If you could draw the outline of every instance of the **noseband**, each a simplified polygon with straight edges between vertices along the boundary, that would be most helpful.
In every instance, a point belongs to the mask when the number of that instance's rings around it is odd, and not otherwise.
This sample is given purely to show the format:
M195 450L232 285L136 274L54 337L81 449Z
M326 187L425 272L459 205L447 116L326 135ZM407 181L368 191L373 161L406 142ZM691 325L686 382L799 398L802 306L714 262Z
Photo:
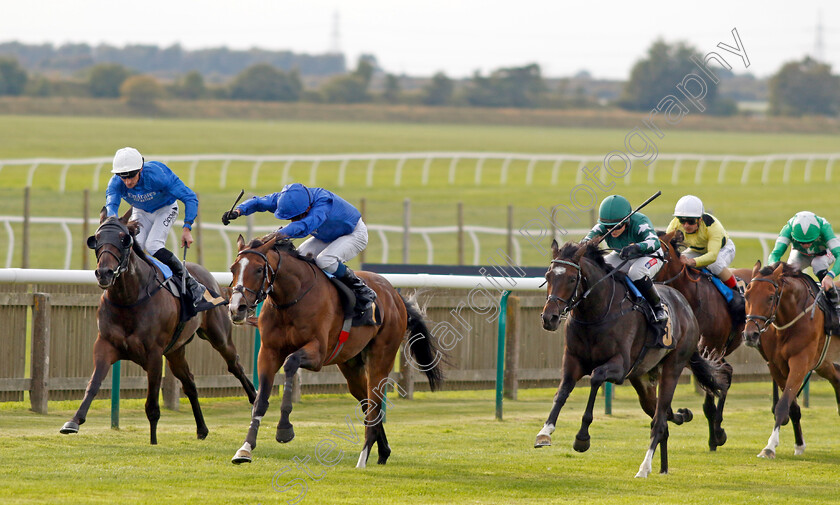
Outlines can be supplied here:
M240 251L237 255L237 258L242 255L247 254L253 254L263 259L266 267L263 272L263 278L260 285L259 291L255 291L242 285L239 285L233 288L233 292L242 294L246 291L254 295L255 299L254 304L248 303L248 310L252 310L255 306L264 301L273 290L274 283L282 261L282 256L278 255L278 263L276 268L272 268L266 255L258 250L250 249ZM269 271L271 272L269 279ZM244 273L240 272L240 276ZM245 298L247 304L247 297Z
M760 335L767 331L771 325L776 321L776 313L782 294L784 285L780 287L778 283L770 279L762 278L754 278L749 282L767 282L773 285L774 289L773 302L771 308L771 313L770 317L750 314L746 315L746 322L755 324Z

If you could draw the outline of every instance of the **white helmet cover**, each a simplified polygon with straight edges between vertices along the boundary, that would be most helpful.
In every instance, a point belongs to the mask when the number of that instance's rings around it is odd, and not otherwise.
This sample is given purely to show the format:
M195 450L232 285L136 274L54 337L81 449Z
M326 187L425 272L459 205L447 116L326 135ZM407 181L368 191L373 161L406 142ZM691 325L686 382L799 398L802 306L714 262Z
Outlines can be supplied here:
M673 216L678 217L689 217L700 218L704 213L704 208L701 200L697 197L693 195L685 195L676 204Z
M110 173L119 174L141 169L143 166L144 160L138 150L130 147L125 147L117 151L113 160L113 169Z

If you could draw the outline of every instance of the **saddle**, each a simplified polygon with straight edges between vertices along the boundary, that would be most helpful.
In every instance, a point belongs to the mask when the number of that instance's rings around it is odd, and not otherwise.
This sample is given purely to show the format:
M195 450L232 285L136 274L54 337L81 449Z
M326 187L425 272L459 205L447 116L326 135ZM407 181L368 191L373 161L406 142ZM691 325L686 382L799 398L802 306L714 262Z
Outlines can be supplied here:
M328 276L333 286L337 289L342 306L345 322L350 320L350 327L365 326L378 326L382 324L381 312L378 305L375 301L365 313L360 315L355 314L355 309L356 297L352 290L341 281L332 276Z
M745 301L741 291L737 297L733 291L722 282L719 277L704 267L705 268L695 269L699 274L707 278L716 288L727 303L727 308L730 314L732 322L733 331L737 330L746 320ZM736 283L739 288L746 285L742 279L736 277Z
M176 298L180 300L180 315L179 319L180 323L184 323L199 313L220 305L226 305L228 301L206 285L203 298L197 302L191 299L188 292L184 294L181 290L182 283L180 278L176 278L169 267L153 257L147 255L146 257L160 272L164 280L161 285L165 289Z
M618 272L615 277L619 277L628 289L629 297L634 306L634 310L641 312L645 317L649 327L653 330L648 340L645 345L653 348L660 338L662 343L667 346L671 345L672 339L671 310L666 300L662 298L662 305L668 315L667 321L663 322L656 322L653 310L648 300L640 293L638 289L629 278L623 272Z
M812 295L817 298L817 304L824 314L824 328L825 334L835 336L840 335L840 319L832 303L827 296L817 296L821 292L821 288L813 278L801 272L800 277L805 281Z

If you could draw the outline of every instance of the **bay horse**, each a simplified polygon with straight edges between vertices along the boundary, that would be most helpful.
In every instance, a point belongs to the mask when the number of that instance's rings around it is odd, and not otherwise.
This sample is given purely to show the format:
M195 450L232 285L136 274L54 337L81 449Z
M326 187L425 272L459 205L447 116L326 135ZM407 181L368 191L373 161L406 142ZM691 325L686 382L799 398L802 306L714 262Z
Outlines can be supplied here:
M693 416L689 409L672 410L671 404L680 373L688 365L702 386L716 392L722 389L718 369L698 352L698 323L688 303L679 292L667 286L657 285L657 290L670 313L671 338L676 342L672 350L653 347L654 334L645 317L631 300L626 284L615 278L615 272L604 261L603 254L594 243L567 243L560 249L555 239L551 246L553 260L546 275L547 299L542 315L543 328L554 332L565 318L565 345L561 381L546 423L535 439L535 447L549 446L559 413L576 384L585 374L590 376L591 389L580 429L575 438L574 449L579 452L587 451L591 443L588 429L593 419L593 409L598 389L606 381L621 385L628 378L638 395L642 409L652 418L649 448L635 477L646 477L650 474L652 459L658 445L660 449L660 473L668 473L667 442L669 434L667 420L678 425L691 420Z
M783 391L774 408L775 425L766 447L757 456L774 459L779 442L779 427L792 420L795 442L794 455L804 454L805 446L801 428L801 412L796 398L812 371L828 380L834 389L839 413L840 404L840 343L826 335L823 312L816 307L818 296L824 296L816 283L793 266L781 262L759 269L759 264L754 268L753 277L746 292L747 322L744 332L744 337L748 344L757 347L766 360L775 384Z
M408 330L410 338L405 345L405 355L411 365L425 373L432 391L439 389L443 380L441 364L446 358L428 329L421 311L414 301L404 299L384 277L368 272L356 272L377 294L376 302L381 312L381 325L352 327L342 344L339 340L345 318L342 301L326 274L308 257L301 256L290 240L272 234L246 244L241 234L237 239L238 253L231 267L233 292L229 305L230 317L235 324L243 324L258 303L265 300L257 322L261 338L258 365L259 386L249 429L244 443L232 459L233 464L251 462L261 420L266 413L275 376L282 365L285 376L280 418L274 438L285 444L294 438L294 431L289 419L292 408L293 379L299 368L316 371L335 363L345 378L350 392L359 402L365 414L365 439L356 468L365 468L374 441L378 448L378 464L385 464L391 452L384 430L381 405L388 385L400 388L389 376L401 343Z
M240 382L252 404L256 396L255 389L243 370L231 337L232 326L222 305L200 313L185 322L177 340L173 341L180 318L180 301L161 286L162 277L133 238L139 230L138 222L129 222L131 208L122 218L108 217L103 207L100 217L100 225L93 236L88 238L88 246L96 251L97 265L95 272L99 287L104 291L97 310L98 334L93 348L94 370L85 392L84 398L74 417L59 430L63 434L77 433L80 425L84 423L90 406L112 364L119 360L131 360L147 371L148 387L145 410L150 426L150 444L157 444L156 428L160 417L159 398L164 355L172 373L179 379L190 402L196 423L198 440L206 438L208 432L199 403L196 386L185 357L185 347L195 333L209 342L222 355L230 371ZM187 263L188 270L200 282L219 293L221 289L208 271L200 265Z
M699 326L700 337L697 348L706 356L721 363L720 370L724 377L723 386L716 401L716 395L706 389L703 410L709 425L709 450L714 451L726 442L727 436L722 426L723 411L728 391L732 381L733 367L723 359L730 354L741 345L744 320L733 321L725 299L712 282L696 268L685 265L681 262L679 249L684 239L682 231L676 230L659 237L666 260L665 265L658 273L655 280L676 289L684 296L693 310ZM751 269L741 269L733 272L737 277L748 281L751 277Z

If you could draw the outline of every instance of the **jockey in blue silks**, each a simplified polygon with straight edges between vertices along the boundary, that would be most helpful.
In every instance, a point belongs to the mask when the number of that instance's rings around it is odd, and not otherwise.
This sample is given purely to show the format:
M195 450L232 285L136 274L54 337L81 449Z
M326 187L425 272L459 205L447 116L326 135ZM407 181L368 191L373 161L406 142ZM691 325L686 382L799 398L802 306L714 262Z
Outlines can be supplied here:
M376 297L376 293L360 279L344 263L359 254L368 244L367 228L356 208L337 195L323 188L308 188L299 182L285 185L280 192L260 197L254 197L222 215L222 223L227 226L230 221L244 215L269 211L281 220L292 220L289 224L278 229L277 233L287 238L300 238L312 235L297 248L299 254L312 256L323 271L337 278L354 291L356 298L356 312L360 315L370 308Z

